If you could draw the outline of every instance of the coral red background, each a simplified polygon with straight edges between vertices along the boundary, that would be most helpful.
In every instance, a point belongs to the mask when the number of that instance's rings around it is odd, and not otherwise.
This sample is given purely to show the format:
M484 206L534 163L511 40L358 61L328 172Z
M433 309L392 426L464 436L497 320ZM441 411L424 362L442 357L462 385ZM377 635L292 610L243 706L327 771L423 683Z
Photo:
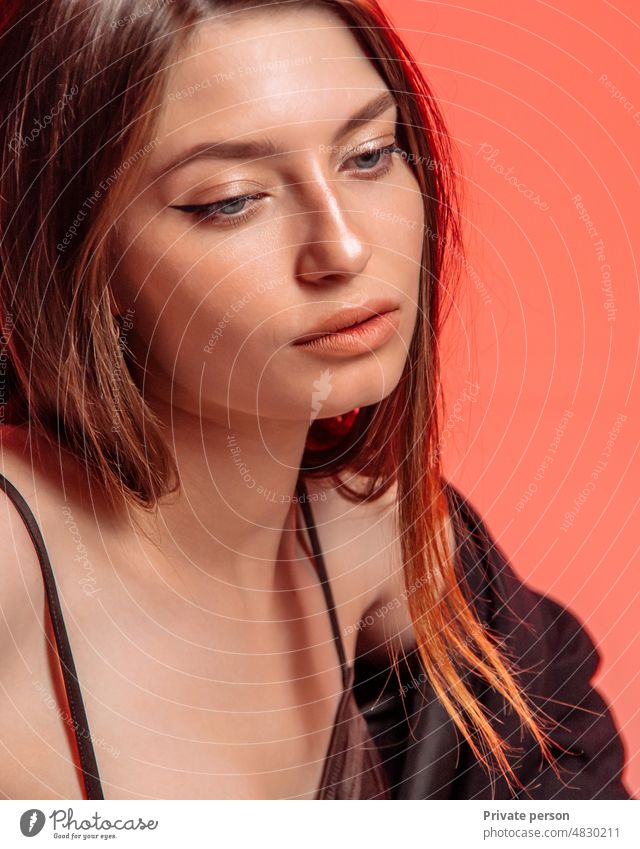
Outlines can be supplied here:
M640 692L638 623L640 619L638 532L639 319L637 249L639 242L640 93L637 46L640 38L640 8L634 0L564 0L555 6L535 0L468 0L464 3L383 1L382 5L433 85L463 159L469 256L464 297L458 297L444 348L448 404L460 413L446 432L445 473L477 507L521 578L570 607L585 623L603 658L595 682L610 705L628 750L625 780L631 792L640 798Z

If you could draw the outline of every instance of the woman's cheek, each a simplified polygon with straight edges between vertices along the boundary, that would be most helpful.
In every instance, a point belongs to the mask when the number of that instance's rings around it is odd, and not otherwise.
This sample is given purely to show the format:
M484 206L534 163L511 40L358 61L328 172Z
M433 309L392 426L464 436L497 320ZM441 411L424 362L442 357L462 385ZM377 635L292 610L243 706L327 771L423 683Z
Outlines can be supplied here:
M183 283L185 289L172 308L170 304L161 325L163 329L160 347L164 347L163 358L164 367L177 370L174 378L197 389L202 377L210 389L213 383L223 393L235 384L249 392L255 392L256 383L271 352L265 340L270 338L272 318L264 314L265 303L261 296L254 293L249 285L245 288L236 281L233 287L225 287L223 283L212 284L211 275L200 278L192 277ZM169 363L166 354L171 351L175 361Z

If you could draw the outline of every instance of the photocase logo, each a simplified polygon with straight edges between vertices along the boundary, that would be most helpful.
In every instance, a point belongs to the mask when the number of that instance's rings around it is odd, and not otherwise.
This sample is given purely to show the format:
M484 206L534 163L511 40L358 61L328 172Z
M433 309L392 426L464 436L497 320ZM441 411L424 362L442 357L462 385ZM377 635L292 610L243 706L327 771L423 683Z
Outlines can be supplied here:
M322 407L322 402L328 398L332 390L331 377L331 373L329 369L325 369L321 374L320 378L313 382L314 391L312 393L312 408L310 416L310 423L313 423L314 419L319 415Z
M37 835L42 829L45 823L45 815L40 809L29 809L22 814L20 821L20 828L23 835L29 837Z

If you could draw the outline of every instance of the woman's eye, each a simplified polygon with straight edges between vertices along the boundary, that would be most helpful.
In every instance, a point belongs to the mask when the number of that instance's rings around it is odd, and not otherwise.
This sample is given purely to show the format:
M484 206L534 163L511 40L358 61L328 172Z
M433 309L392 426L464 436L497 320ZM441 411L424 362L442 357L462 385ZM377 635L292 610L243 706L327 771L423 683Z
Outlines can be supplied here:
M227 219L221 226L235 225L240 223L248 218L256 208L255 206L245 210L243 205L252 200L256 200L264 197L266 193L253 193L255 194L237 196L209 204L201 205L183 205L170 207L192 214L198 220L213 220L217 223L222 219Z
M405 154L405 151L394 142L381 148L366 150L350 158L348 161L365 160L365 167L356 169L359 171L370 171L376 175L386 173L390 168L392 164L392 156L394 153ZM381 162L383 163L382 167L378 167Z
M259 207L255 204L246 209L246 204L250 201L260 200L267 193L253 193L229 198L209 204L199 205L180 205L170 207L191 214L199 221L212 221L223 226L235 226L248 219ZM354 169L359 173L368 173L373 176L365 178L370 179L382 176L388 172L392 165L392 156L395 152L406 156L404 149L398 147L395 141L383 147L366 150L349 158L347 162L364 160L364 167L358 167Z

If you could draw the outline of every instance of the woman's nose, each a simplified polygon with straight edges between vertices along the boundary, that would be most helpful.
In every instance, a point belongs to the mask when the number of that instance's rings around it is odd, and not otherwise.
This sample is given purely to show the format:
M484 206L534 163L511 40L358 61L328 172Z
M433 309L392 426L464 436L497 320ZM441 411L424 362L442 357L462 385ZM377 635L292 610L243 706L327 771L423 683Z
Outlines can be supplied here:
M360 274L364 271L371 255L371 244L362 236L367 213L364 209L351 210L340 199L339 180L331 184L323 175L317 175L315 179L306 183L301 189L306 208L295 218L299 225L296 229L299 236L295 240L299 246L297 276L306 281L320 282L326 278L348 277Z

